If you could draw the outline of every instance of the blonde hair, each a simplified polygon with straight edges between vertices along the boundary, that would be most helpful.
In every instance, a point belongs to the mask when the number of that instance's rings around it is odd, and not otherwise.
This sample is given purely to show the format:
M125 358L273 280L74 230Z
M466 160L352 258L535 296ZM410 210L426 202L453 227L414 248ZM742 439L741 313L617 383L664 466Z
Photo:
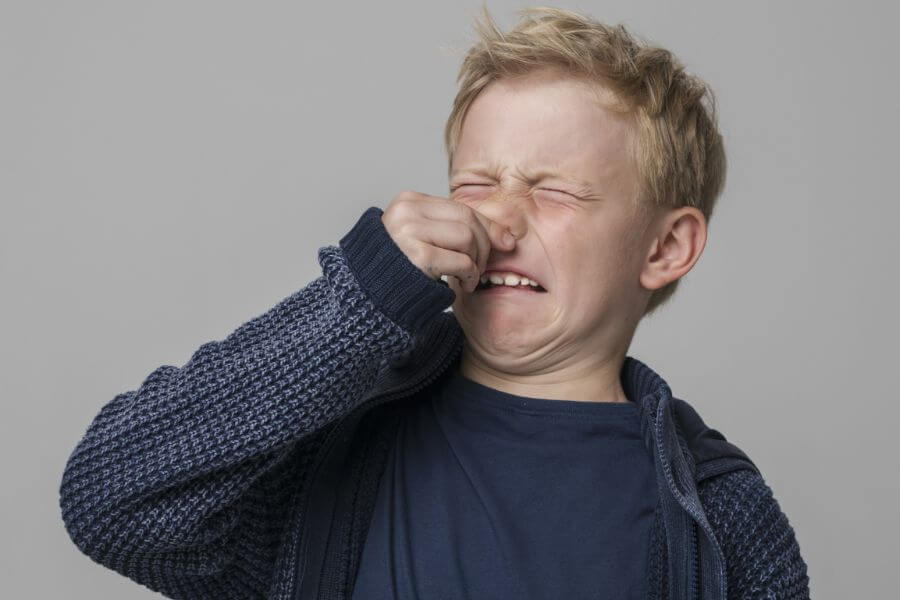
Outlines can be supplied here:
M568 10L543 6L519 10L520 22L507 32L501 32L483 4L485 23L475 22L475 28L480 38L465 54L456 80L460 86L443 132L449 173L467 109L482 90L491 82L502 77L514 77L547 67L557 67L574 76L598 83L602 89L610 91L615 101L606 107L628 116L634 128L635 140L632 157L639 181L637 207L645 216L657 208L692 206L700 210L708 222L717 198L724 187L726 164L723 142L717 127L716 104L713 92L704 81L685 72L684 66L670 51L636 39L623 25L609 26L594 19ZM671 297L677 287L678 279L653 292L643 315L648 315Z

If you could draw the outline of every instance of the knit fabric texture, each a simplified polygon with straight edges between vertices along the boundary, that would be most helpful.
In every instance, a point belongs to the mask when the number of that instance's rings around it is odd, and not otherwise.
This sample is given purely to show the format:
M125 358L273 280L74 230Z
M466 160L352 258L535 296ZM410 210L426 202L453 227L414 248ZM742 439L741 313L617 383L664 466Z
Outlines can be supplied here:
M748 470L740 470L703 481L698 487L701 502L725 554L729 599L809 599L809 580L806 563L802 558L794 530L769 487L761 476Z
M317 254L323 274L263 313L240 326L224 339L203 343L183 366L162 365L151 372L136 389L118 394L100 409L67 461L58 492L63 523L74 545L91 560L167 597L178 599L290 599L302 546L297 526L299 515L293 509L308 487L311 462L331 427L361 402L390 358L409 351L417 331L454 302L455 294L444 282L432 279L408 260L385 231L378 207L368 209L338 246L321 247ZM729 598L808 599L806 569L790 525L761 478L744 470L710 478L698 490L727 557ZM665 598L664 567L654 587ZM664 543L661 552L651 559L665 566ZM653 535L660 540L665 536L658 523Z

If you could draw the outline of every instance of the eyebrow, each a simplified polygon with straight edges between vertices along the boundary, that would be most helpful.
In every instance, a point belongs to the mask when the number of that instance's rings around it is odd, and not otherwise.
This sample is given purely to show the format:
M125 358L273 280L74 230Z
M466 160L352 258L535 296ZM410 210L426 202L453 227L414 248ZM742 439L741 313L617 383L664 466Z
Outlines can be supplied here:
M564 175L547 169L539 169L535 171L529 171L526 169L520 169L520 172L530 181L539 181L550 178L557 179L577 187L579 192L589 192L593 191L595 186L588 182L569 176ZM496 178L499 170L495 167L476 166L467 168L453 170L450 175L450 179L463 174L481 175L490 178Z

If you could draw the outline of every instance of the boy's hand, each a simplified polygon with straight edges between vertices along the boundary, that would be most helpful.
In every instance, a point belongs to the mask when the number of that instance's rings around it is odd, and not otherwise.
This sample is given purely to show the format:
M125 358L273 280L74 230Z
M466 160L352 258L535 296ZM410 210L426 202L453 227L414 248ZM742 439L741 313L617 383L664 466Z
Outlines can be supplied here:
M458 278L461 287L469 292L474 291L485 268L492 247L508 251L514 248L515 240L511 233L506 241L503 235L509 231L503 226L464 204L442 197L423 194L413 191L403 191L396 195L383 212L381 218L390 236L411 262L436 281L443 275L452 275Z

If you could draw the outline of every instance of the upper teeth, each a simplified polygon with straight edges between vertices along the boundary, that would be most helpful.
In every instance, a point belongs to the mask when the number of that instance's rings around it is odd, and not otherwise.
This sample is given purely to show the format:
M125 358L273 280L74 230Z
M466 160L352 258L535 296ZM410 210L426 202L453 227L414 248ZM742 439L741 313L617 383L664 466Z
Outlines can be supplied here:
M529 285L533 287L537 287L538 283L525 277L511 273L495 273L485 274L481 276L480 281L483 284L489 281L493 284L498 285L516 286L521 285Z

